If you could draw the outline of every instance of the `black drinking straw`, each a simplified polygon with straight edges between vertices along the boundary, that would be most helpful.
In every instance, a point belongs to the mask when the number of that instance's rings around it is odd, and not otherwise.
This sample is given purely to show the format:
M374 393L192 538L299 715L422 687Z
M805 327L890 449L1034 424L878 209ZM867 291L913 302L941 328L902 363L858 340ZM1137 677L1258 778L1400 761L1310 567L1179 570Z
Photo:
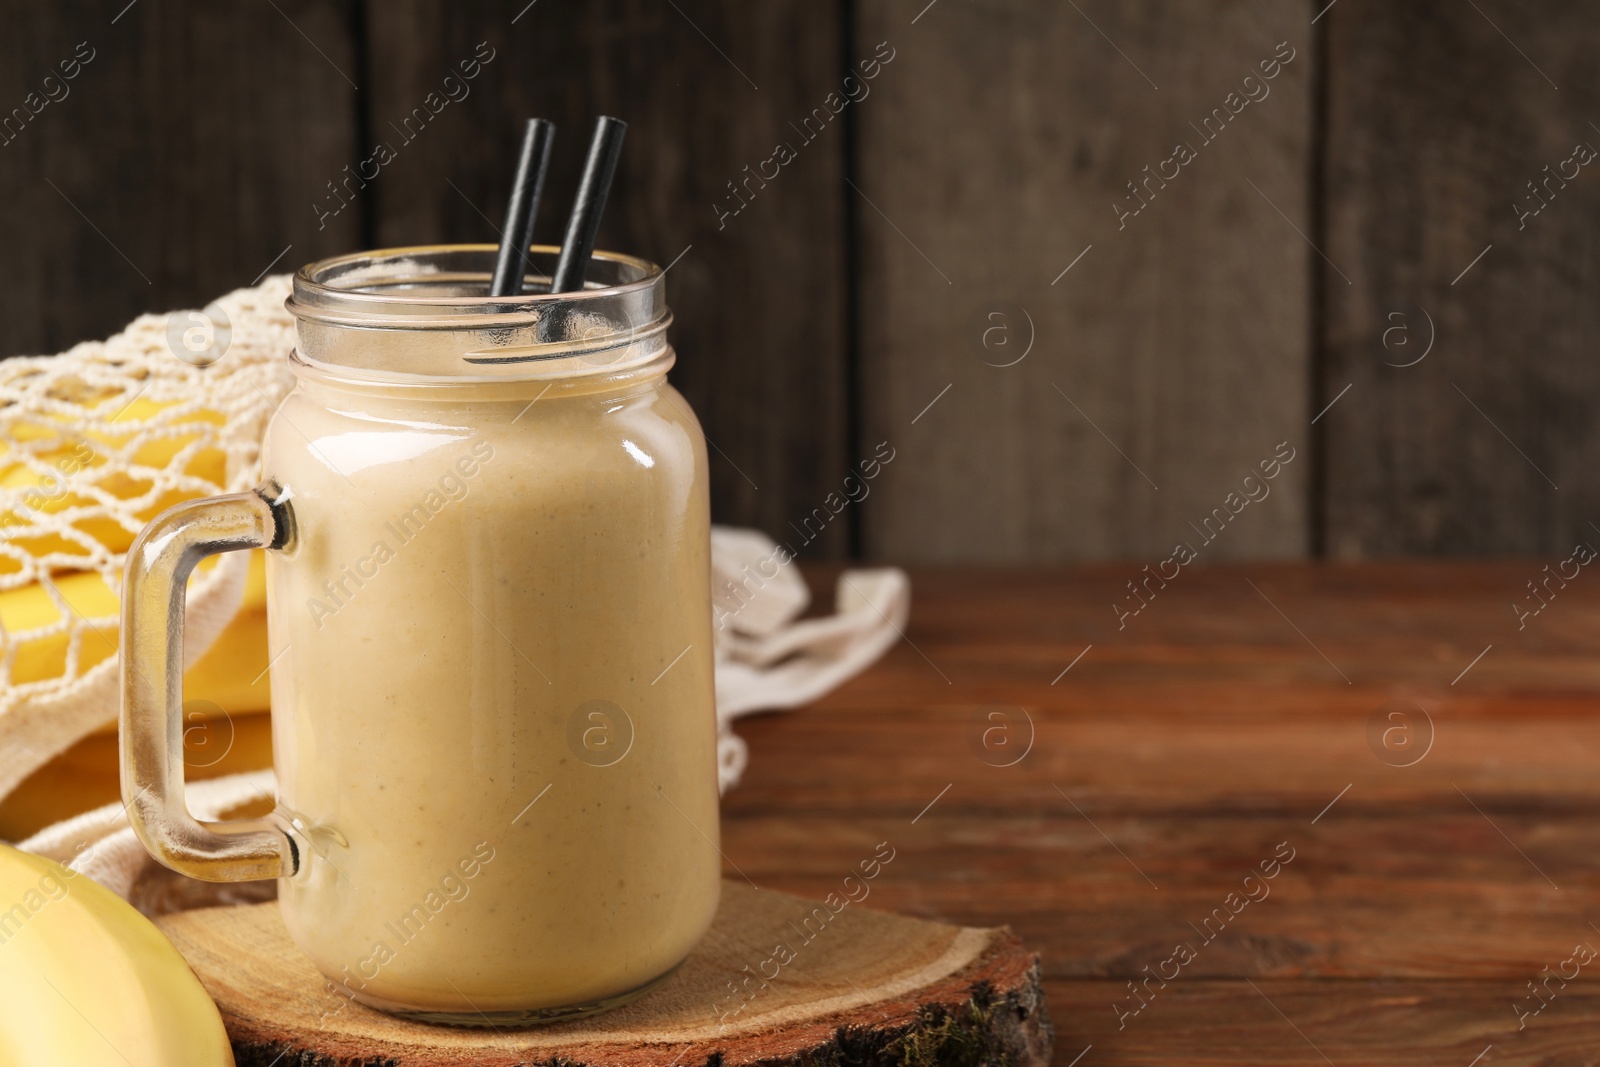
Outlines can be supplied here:
M607 116L597 118L585 167L569 219L565 237L551 285L552 294L582 289L588 263L594 248L600 222L627 126L622 120Z
M526 253L531 242L532 230L551 152L555 128L548 120L534 118L527 122L490 290L490 296L502 297L521 293Z

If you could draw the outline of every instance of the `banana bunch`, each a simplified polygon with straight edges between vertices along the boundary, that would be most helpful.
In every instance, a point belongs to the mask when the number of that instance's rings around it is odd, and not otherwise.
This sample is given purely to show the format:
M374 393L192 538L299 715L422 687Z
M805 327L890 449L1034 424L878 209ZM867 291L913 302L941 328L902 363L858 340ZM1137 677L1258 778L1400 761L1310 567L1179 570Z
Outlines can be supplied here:
M218 1009L176 949L150 921L104 887L51 861L0 845L0 1067L177 1067L232 1067L234 1060Z

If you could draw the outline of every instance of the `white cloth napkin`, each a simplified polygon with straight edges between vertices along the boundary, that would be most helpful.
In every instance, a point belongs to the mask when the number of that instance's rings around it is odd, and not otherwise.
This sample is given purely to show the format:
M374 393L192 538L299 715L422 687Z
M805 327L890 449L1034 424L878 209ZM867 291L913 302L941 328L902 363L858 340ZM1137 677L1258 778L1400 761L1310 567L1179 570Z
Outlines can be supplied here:
M715 674L719 736L719 787L724 792L739 781L748 760L746 744L729 729L732 720L752 712L790 708L813 701L869 665L900 637L909 614L910 590L908 576L897 568L847 570L838 578L833 615L801 620L810 595L785 550L757 531L714 527L712 559L716 652ZM128 897L154 865L132 831L120 801L52 825L20 844L21 849L54 859ZM213 820L274 795L276 782L270 769L190 784L185 792L188 810L199 820Z

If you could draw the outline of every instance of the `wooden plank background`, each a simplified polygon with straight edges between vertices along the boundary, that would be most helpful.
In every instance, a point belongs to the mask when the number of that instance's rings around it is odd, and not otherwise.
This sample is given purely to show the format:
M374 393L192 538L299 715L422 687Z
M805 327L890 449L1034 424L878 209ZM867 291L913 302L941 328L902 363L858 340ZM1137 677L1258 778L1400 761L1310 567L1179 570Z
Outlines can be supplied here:
M1600 493L1584 479L1600 448L1588 407L1599 392L1593 178L1585 167L1519 228L1513 205L1582 141L1600 146L1588 60L1600 38L1600 13L1550 0L1384 5L1372 0L1078 0L859 0L751 5L722 0L501 0L460 9L422 3L283 0L227 8L162 0L6 6L0 115L60 86L59 63L92 49L65 93L0 140L3 353L51 351L114 331L138 312L198 305L261 274L366 245L493 238L521 119L543 113L562 129L540 235L557 233L592 114L617 113L632 125L602 243L670 263L680 384L710 436L716 518L761 527L811 557L1022 563L1129 557L1156 563L1186 541L1204 558L1569 552ZM393 127L484 41L496 57L420 134L404 142ZM318 220L327 188L384 140L398 156L346 211ZM1245 477L1284 446L1294 450L1263 498L1240 508ZM860 500L839 508L850 472L893 451ZM783 144L795 153L774 178L732 191Z
M1600 216L1600 167L1572 165L1539 193L1549 204L1521 222L1514 206L1539 207L1528 185L1557 170L1580 142L1600 150L1600 89L1592 75L1600 42L1600 9L1547 1L1399 5L1347 0L1329 13L1327 161L1328 257L1347 274L1323 273L1329 325L1320 384L1325 397L1352 386L1327 421L1326 546L1336 554L1570 552L1576 539L1595 536L1600 484L1590 475L1600 457L1600 437L1592 411L1600 393L1594 338L1600 325L1600 251L1594 236ZM1418 346L1435 332L1434 351L1410 367L1421 349L1382 344L1396 312L1409 317Z
M1305 454L1309 368L1307 248L1288 221L1306 228L1310 53L1300 1L1047 5L1024 0L979 4L939 3L915 23L902 5L867 5L865 39L898 42L903 56L882 76L881 98L862 105L861 188L872 200L861 222L866 437L903 442L904 461L889 472L867 520L867 546L874 555L904 559L1056 560L1127 555L1166 558L1177 541L1200 541L1192 529L1286 439ZM1306 463L1291 463L1259 506L1249 507L1205 555L1296 556L1306 551ZM1296 57L1207 143L1195 128L1284 40ZM1180 141L1197 155L1164 189L1157 169ZM1007 324L1015 343L987 351L982 338ZM1011 366L1028 337L1034 348Z
M373 137L382 138L390 115L403 116L482 40L499 50L457 113L440 113L437 146L417 140L376 188L377 243L496 239L514 152L524 118L542 114L558 124L556 150L535 239L558 243L595 114L614 114L631 123L599 245L632 250L671 267L668 292L680 361L671 376L701 418L709 438L715 507L720 518L779 532L818 504L845 463L846 428L841 131L817 140L741 213L721 226L713 206L729 199L725 184L770 155L790 115L804 114L813 87L827 85L839 61L836 5L671 4L648 0L566 3L505 0L463 8L409 1L370 7ZM835 556L848 550L848 526L829 523L814 551Z
M295 0L242 8L141 2L123 12L123 2L7 6L0 41L0 115L29 114L28 100L56 96L0 145L0 238L9 252L0 263L6 315L0 317L0 350L9 355L48 352L115 332L141 312L196 306L255 279L289 246L277 269L347 249L362 240L357 218L346 214L319 231L309 200L346 162L356 134L356 89L340 74L357 70L351 7ZM65 82L60 64L78 54L91 57Z

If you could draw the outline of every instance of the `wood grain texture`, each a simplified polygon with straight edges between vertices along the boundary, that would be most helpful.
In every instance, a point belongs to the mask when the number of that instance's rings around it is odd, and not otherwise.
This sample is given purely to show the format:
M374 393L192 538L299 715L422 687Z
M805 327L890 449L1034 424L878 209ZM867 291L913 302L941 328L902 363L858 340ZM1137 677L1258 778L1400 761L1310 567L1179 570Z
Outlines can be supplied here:
M1309 416L1308 294L1307 187L1312 56L1306 6L1296 0L1050 5L1021 0L932 4L878 1L858 7L861 46L887 40L899 53L859 112L864 439L893 441L900 455L862 511L868 552L895 560L1041 561L1167 553L1282 441L1304 444ZM1306 549L1308 463L1285 468L1270 499L1207 550L1214 558L1301 555ZM1262 87L1243 83L1281 44L1292 60ZM1127 184L1157 173L1181 141L1196 157L1153 178L1137 199ZM1263 97L1201 130L1205 118L1249 91Z
M1485 984L1454 982L1304 982L1259 980L1253 983L1198 980L1191 985L1174 983L1120 1031L1103 982L1063 982L1046 984L1052 1007L1062 1006L1075 1023L1059 1028L1056 1062L1064 1066L1087 1045L1095 1046L1079 1067L1101 1054L1103 1063L1149 1067L1183 1064L1195 1067L1234 1067L1239 1064L1310 1065L1331 1063L1341 1067L1416 1067L1523 1064L1591 1064L1600 1022L1600 998L1577 986L1563 992L1520 1032L1508 1004L1515 991Z
M1110 607L1130 567L1108 564L1059 572L917 569L907 638L875 667L804 711L740 721L752 758L742 783L724 799L723 852L755 884L810 896L829 891L853 862L887 839L899 855L874 884L870 906L969 926L1008 924L1041 953L1057 1036L1055 1063L1119 1063L1274 1064L1324 1062L1295 1026L1335 1065L1469 1063L1519 1064L1586 1063L1600 1018L1587 967L1521 1029L1514 1005L1537 1006L1527 988L1585 944L1600 947L1592 903L1600 889L1595 761L1600 752L1600 587L1573 581L1520 630L1511 605L1541 562L1234 566L1188 569L1121 631ZM1136 1017L1129 985L1159 971L1181 943L1195 954ZM1294 857L1264 882L1259 867L1286 844ZM1250 872L1269 892L1241 907ZM827 587L832 571L812 571L813 585Z
M1592 7L1549 2L1402 5L1346 0L1327 14L1327 253L1346 278L1330 270L1321 279L1328 310L1323 396L1352 387L1325 420L1327 471L1325 540L1330 553L1342 554L1569 552L1595 514L1600 488L1588 474L1600 457L1600 432L1592 415L1600 393L1592 340L1599 325L1600 249L1593 238L1600 211L1600 174L1593 165L1568 165L1572 179L1542 184L1581 143L1600 150L1592 56L1600 43L1600 18ZM1432 354L1414 366L1395 366L1419 357L1432 336Z
M8 313L0 324L0 353L50 352L116 332L140 313L200 306L234 288L250 284L273 263L281 271L358 244L359 227L353 214L319 230L311 202L352 156L355 138L355 48L350 6L293 0L236 9L148 0L16 7L9 12L0 52L0 111L22 108L29 93L58 95L25 124L6 129L0 149L0 237L9 251L0 270ZM62 85L60 63L74 59L81 44L88 60Z
M713 928L680 969L643 997L600 1015L529 1028L452 1028L402 1020L367 1008L334 991L289 940L276 904L200 909L167 916L159 921L218 1002L241 1065L376 1065L387 1067L484 1067L535 1062L616 1067L722 1064L729 1066L828 1063L841 1067L999 1061L1021 1067L1041 1067L1049 1060L1052 1032L1040 991L1038 961L1004 929L979 930L908 919L860 908L841 910L799 947L771 983L757 978L737 996L735 981L778 942L796 940L789 923L808 914L814 903L737 882L727 882Z
M788 126L819 105L840 80L839 5L703 2L504 0L467 9L411 2L369 4L372 139L394 141L398 156L372 185L380 244L496 239L523 122L532 115L548 116L560 129L535 237L558 243L595 114L613 114L631 123L598 244L672 265L667 287L679 360L671 376L697 412L710 441L714 516L720 521L759 526L802 547L788 526L817 509L846 473L845 255L842 213L844 131L832 122L768 183L751 182L740 213L723 219L717 206L738 205L728 189L795 135ZM484 40L496 51L460 104L450 104L409 144L391 129ZM848 514L817 536L808 554L837 557L848 549Z

